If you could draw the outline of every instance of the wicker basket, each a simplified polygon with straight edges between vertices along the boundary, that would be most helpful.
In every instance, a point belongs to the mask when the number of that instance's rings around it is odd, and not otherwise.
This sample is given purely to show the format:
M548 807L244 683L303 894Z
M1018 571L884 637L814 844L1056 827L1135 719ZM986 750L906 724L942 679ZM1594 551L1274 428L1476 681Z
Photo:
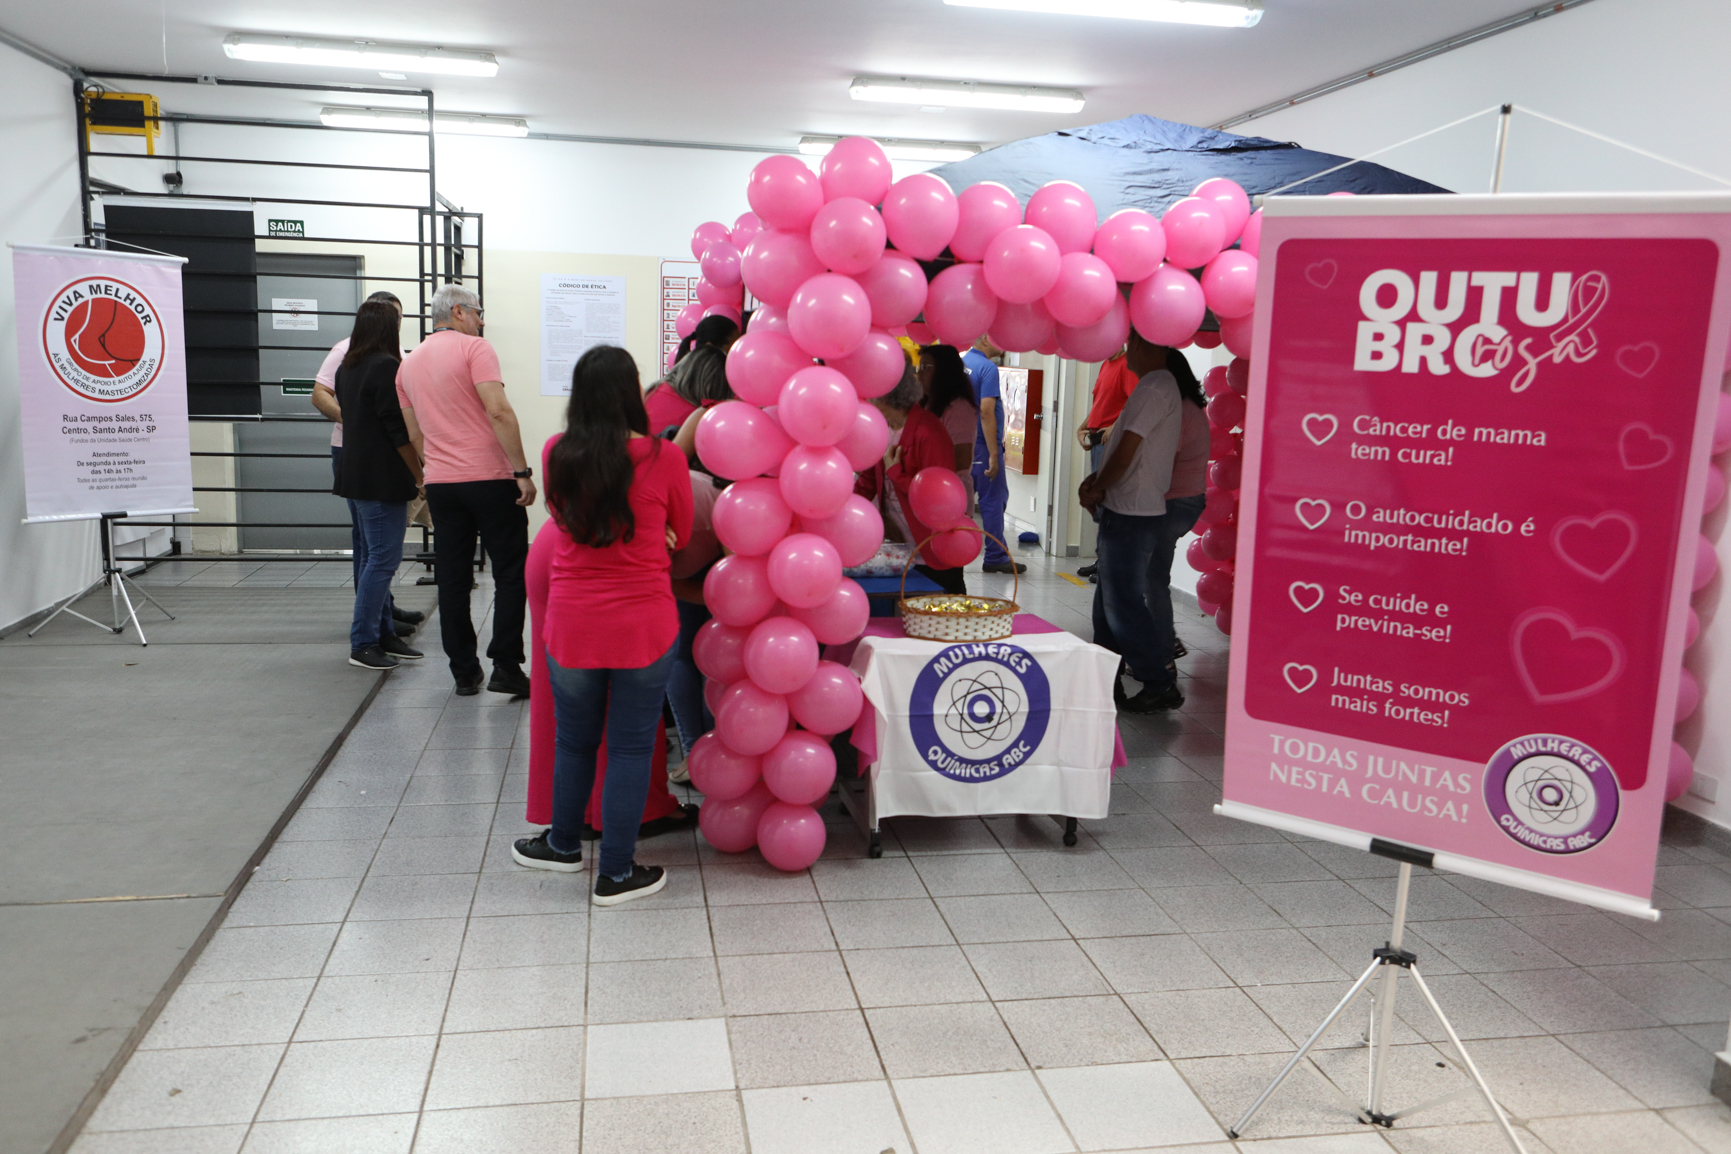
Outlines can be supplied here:
M959 595L946 593L906 596L906 576L920 555L919 550L933 538L933 533L919 543L904 569L899 605L907 637L945 642L959 642L997 640L1010 637L1013 632L1013 618L1020 608L1014 599L1019 593L1019 575L1012 564L1013 588L1012 599L968 596L970 600L983 602L988 608L961 612L939 610L932 607ZM961 526L978 532L1003 546L1001 540L975 526Z

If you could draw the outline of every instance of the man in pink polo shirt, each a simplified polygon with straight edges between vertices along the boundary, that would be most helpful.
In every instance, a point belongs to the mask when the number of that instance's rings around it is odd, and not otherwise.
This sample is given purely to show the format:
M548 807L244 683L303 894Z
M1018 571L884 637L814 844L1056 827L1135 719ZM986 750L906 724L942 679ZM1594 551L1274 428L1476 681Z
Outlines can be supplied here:
M432 517L442 643L461 696L478 694L483 680L470 608L474 549L479 538L491 562L495 589L493 634L486 653L494 667L488 690L526 698L530 684L522 669L526 594L523 572L528 551L527 509L538 495L522 445L518 420L505 394L497 354L481 334L484 316L477 295L462 286L446 284L436 292L428 309L435 330L403 360L397 376L398 396L410 436L424 463L427 504Z

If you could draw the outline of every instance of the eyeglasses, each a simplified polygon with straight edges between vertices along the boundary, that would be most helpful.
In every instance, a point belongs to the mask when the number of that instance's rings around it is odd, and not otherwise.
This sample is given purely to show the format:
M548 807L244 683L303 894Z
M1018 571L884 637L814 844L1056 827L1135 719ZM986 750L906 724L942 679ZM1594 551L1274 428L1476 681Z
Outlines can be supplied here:
M473 314L479 319L484 319L484 309L482 308L464 305L455 306L461 308Z

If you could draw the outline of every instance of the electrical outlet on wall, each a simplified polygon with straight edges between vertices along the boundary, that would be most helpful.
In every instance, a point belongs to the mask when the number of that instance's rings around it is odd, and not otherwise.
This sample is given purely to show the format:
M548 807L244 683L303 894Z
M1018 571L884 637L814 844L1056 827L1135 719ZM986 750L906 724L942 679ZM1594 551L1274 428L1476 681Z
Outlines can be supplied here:
M1708 802L1716 802L1716 798L1718 782L1716 778L1708 776L1699 772L1694 772L1688 792Z

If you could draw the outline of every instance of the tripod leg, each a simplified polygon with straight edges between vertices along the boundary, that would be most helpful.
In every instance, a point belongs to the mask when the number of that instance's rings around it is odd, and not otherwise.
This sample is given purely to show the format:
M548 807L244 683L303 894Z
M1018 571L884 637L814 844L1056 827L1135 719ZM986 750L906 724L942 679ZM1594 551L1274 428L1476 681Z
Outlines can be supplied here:
M127 612L127 618L138 632L141 646L147 646L148 642L143 632L138 617L136 607L127 593L123 576L116 572L112 588L125 603ZM117 633L122 631L123 627L115 629Z
M99 578L88 586L64 601L46 618L26 633L26 637L32 637L62 613L67 613L98 627L112 630L112 626L106 625L73 610L71 606L90 594L103 580Z
M1445 1031L1450 1042L1462 1064L1493 1111L1495 1118L1505 1137L1517 1154L1527 1154L1526 1150L1485 1080L1467 1052L1457 1034L1416 967L1409 971L1436 1019Z
M147 588L135 581L131 581L132 589L171 620L177 619L149 593Z

